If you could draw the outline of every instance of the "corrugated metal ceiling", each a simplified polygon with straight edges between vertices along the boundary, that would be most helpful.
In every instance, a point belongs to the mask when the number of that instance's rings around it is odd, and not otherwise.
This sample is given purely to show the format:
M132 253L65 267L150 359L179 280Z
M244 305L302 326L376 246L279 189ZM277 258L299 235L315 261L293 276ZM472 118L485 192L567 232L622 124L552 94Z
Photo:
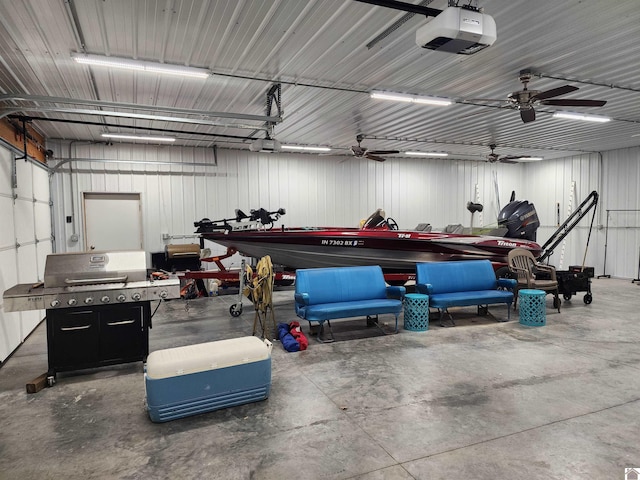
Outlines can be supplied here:
M35 95L139 104L139 110L102 107L106 110L151 114L142 106L149 105L204 111L265 115L266 90L275 82L282 82L283 121L274 127L275 137L284 143L331 146L345 149L354 144L356 133L365 133L368 148L447 151L459 158L482 158L491 143L496 143L500 154L525 154L552 158L640 145L640 80L636 71L640 61L640 4L637 0L599 1L538 1L486 0L478 4L497 21L498 41L476 55L464 56L429 51L415 46L415 30L427 20L417 14L369 50L366 45L407 13L355 1L321 0L208 1L204 0L29 0L13 2L0 1L0 93L6 95ZM264 131L228 127L232 122L260 126L261 122L208 118L225 126L198 125L50 111L38 112L33 102L5 101L0 107L16 106L34 117L90 122L98 125L33 120L36 127L49 138L101 141L101 132L121 132L156 133L158 129L178 130L178 144L247 148L250 140L215 136L259 137ZM581 90L561 97L608 100L604 108L561 108L614 117L607 125L552 119L550 114L561 107L537 106L537 121L523 125L517 112L498 103L481 105L459 103L476 98L506 99L508 93L522 89L517 72L530 67L537 73L528 87L541 91L571 83ZM72 61L70 52L84 52L208 68L215 74L206 80L175 78L81 66ZM374 89L447 97L459 102L447 108L400 104L371 100L367 93ZM39 101L39 106L100 109ZM428 7L444 9L446 1L435 0ZM202 120L201 113L182 116Z

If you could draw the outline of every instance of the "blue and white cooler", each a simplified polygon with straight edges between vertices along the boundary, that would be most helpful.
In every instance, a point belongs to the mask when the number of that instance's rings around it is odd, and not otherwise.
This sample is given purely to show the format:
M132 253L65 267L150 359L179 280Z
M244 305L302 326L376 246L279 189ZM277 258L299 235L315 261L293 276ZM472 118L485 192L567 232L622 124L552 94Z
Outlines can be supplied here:
M162 422L224 408L268 399L271 383L271 342L251 336L244 337L154 351L148 356L145 371L146 402L150 418L155 422Z

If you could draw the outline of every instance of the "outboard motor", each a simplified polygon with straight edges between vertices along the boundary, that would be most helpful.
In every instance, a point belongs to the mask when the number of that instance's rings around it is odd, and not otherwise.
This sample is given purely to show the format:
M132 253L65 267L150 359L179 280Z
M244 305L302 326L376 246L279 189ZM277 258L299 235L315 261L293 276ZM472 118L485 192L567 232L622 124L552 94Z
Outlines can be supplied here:
M511 200L500 212L498 216L498 223L499 227L507 228L507 232L504 236L508 238L523 239L534 241L536 240L536 233L537 229L540 225L536 210L533 204L525 200L520 201L516 200Z

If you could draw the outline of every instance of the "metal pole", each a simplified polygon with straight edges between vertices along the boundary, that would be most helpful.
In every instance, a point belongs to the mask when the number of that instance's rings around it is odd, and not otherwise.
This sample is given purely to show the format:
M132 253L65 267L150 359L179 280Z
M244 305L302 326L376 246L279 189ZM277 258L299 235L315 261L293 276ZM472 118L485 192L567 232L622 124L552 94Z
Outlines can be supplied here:
M637 281L640 285L640 249L639 251L638 269L638 271L637 278L633 279L632 282L632 283L636 283Z
M604 257L603 274L598 276L597 278L611 278L609 277L611 276L606 274L606 262L607 254L608 236L609 214L610 210L606 209L607 214L606 218L605 235L605 242Z

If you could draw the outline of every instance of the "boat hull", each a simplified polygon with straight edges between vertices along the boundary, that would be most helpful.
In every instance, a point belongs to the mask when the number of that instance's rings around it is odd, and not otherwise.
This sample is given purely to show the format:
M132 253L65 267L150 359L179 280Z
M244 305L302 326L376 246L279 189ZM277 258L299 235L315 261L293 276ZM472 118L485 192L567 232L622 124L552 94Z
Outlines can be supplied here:
M274 264L279 264L292 269L304 268L354 266L365 265L380 265L385 271L410 272L415 270L415 264L419 262L480 259L487 259L497 264L506 264L508 251L514 248L527 248L537 257L540 253L540 246L535 242L498 237L417 232L413 231L389 231L346 229L284 229L286 230L202 233L203 238L236 250L246 256L257 258L269 255Z

